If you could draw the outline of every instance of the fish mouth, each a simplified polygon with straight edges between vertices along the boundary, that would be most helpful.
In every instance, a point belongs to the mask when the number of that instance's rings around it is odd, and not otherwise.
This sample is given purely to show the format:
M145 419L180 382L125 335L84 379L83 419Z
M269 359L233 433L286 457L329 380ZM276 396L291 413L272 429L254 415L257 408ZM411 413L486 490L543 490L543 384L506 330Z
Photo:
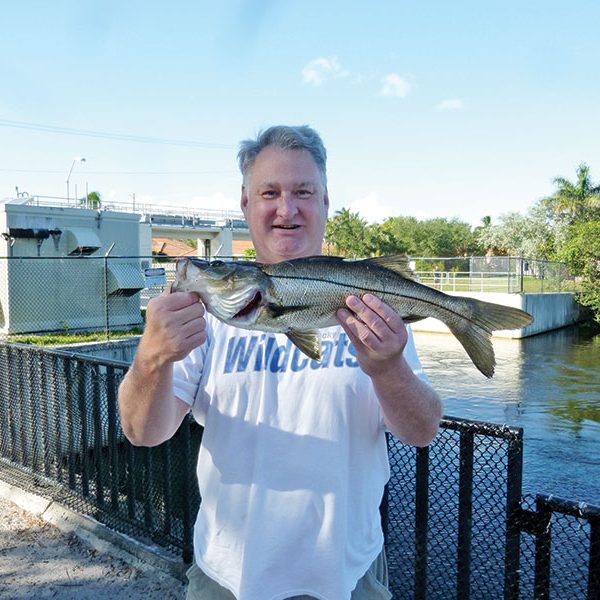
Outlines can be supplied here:
M233 315L232 319L241 319L250 315L256 311L261 306L263 297L261 292L257 291L250 302L243 308L234 315Z

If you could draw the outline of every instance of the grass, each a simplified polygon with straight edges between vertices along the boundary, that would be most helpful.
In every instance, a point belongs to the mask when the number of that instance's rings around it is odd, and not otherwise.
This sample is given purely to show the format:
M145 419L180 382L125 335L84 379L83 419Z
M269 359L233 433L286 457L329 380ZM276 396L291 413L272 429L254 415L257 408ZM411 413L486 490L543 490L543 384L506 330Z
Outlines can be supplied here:
M66 345L76 343L100 342L107 341L107 337L105 331L92 331L88 332L55 332L44 334L16 334L7 336L6 341L38 346L43 346ZM141 328L137 328L125 331L110 331L110 341L119 338L125 338L139 335L143 332Z

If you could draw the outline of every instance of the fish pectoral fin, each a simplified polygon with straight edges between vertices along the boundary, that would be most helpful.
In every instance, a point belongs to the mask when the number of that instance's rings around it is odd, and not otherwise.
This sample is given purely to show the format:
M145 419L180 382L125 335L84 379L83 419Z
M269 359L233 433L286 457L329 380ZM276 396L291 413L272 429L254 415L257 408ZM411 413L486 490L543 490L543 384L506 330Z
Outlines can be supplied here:
M311 307L305 305L285 306L279 304L273 303L268 303L265 308L269 315L274 318L304 310Z
M407 316L402 316L402 319L405 324L408 324L416 322L425 319L426 317L418 315L405 315Z
M286 333L287 337L306 355L312 359L320 361L321 357L321 350L320 337L318 331L310 330L293 330Z
M390 255L386 256L372 257L364 260L364 262L370 262L395 272L406 278L412 279L415 277L414 272L410 269L408 256L404 255Z

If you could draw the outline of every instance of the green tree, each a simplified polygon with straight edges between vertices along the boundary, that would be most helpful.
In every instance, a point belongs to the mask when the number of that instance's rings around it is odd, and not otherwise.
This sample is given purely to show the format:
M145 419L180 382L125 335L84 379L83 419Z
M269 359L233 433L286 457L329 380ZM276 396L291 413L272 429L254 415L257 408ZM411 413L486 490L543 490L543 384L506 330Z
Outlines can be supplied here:
M600 216L600 185L594 184L591 179L589 166L582 162L577 169L577 182L572 182L562 177L556 177L552 182L558 187L554 194L544 199L544 204L549 210L555 219L565 219L571 224L595 218Z
M531 259L549 259L553 255L555 248L555 234L551 223L543 206L539 204L530 208L525 215L517 212L507 213L499 217L499 224L480 228L477 233L481 246L497 255L523 255Z
M354 213L347 208L343 208L335 212L334 216L327 220L325 238L327 244L333 246L335 254L360 257L369 255L369 245L367 239L367 223L358 213Z
M389 243L389 254L397 253L400 254L417 255L418 241L418 222L416 218L410 217L399 216L386 219L380 226L381 235L385 235Z
M87 194L87 198L85 197L79 199L79 204L88 208L99 209L101 206L101 194L96 191L92 191Z
M557 257L568 264L572 272L580 276L582 281L582 290L578 297L580 303L590 308L594 313L596 321L600 323L600 219L582 222L572 225L567 239L558 253Z

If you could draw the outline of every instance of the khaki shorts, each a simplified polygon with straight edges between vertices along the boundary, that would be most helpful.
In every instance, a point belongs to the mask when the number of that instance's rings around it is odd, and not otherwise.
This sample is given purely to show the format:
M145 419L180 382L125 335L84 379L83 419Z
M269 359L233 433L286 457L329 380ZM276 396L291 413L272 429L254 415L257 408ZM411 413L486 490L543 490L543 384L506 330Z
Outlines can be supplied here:
M351 600L389 600L393 597L388 588L388 572L385 551L382 551L365 574L359 581L351 596ZM185 600L235 600L234 595L210 578L194 563L187 572L189 584ZM292 600L310 600L310 596L295 596Z

